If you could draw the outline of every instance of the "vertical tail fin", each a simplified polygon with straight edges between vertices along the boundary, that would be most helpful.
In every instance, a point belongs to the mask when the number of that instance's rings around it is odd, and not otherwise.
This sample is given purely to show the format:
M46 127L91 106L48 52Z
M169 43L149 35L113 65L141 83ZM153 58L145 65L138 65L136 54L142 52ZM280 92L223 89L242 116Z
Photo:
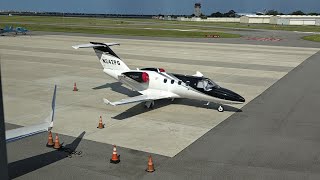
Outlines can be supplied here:
M84 44L73 46L71 46L75 49L82 48L93 48L96 54L100 61L100 62L104 69L115 70L124 72L130 70L128 66L122 61L118 55L111 50L110 46L119 45L121 44L117 43L104 43L94 42L90 42L90 44Z

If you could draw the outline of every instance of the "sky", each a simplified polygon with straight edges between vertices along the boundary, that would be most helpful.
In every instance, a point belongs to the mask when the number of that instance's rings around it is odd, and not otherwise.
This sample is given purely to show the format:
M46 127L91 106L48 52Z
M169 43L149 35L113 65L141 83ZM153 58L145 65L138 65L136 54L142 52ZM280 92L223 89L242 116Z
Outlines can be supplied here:
M240 13L249 13L253 12L273 9L285 13L290 13L296 10L301 10L305 12L316 12L320 13L320 0L0 0L0 10L32 11L68 12L87 13L125 14L183 14L190 15L193 13L194 3L199 2L203 5L201 9L204 14L209 15L214 12L220 11L221 12L226 12L232 9Z

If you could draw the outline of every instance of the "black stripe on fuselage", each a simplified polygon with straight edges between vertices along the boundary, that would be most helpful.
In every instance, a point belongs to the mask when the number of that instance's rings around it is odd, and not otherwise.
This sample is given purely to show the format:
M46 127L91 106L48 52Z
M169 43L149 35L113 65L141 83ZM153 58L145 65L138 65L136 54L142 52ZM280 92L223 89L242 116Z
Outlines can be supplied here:
M211 90L207 91L203 88L201 88L197 87L198 82L202 80L209 79L205 77L200 77L187 75L175 74L170 74L187 84L194 89L200 92L213 97L225 100L232 101L241 102L245 102L245 100L243 97L236 93L228 89L220 87L220 86L213 87ZM189 81L189 83L186 82Z

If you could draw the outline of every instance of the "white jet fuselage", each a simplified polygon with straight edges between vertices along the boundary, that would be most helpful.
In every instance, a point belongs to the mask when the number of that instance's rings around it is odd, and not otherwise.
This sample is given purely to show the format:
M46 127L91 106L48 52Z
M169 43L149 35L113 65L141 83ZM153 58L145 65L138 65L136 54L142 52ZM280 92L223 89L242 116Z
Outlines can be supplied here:
M104 72L111 77L127 85L134 90L136 90L142 94L146 94L149 91L153 93L163 94L170 93L172 98L183 98L199 100L204 101L213 102L221 104L241 104L244 102L236 101L232 101L215 97L204 93L196 89L177 78L174 75L163 72L150 71L142 70L133 70L127 72L144 72L147 73L149 77L149 81L147 82L140 83L140 88L133 87L120 79L119 80L119 76L126 76L123 74L128 73L119 71L104 69ZM126 77L129 78L131 77Z
M104 102L115 106L118 105L141 102L146 102L146 107L152 107L155 100L164 99L186 98L210 102L214 102L220 104L240 104L245 102L244 98L235 92L219 86L214 82L208 78L205 77L199 72L192 76L179 74L167 73L161 68L146 68L135 70L130 70L128 66L121 60L119 56L110 49L110 46L119 45L118 43L108 43L90 42L90 44L84 44L73 46L75 49L82 48L93 48L103 68L103 70L106 74L131 88L133 90L138 91L141 95L125 99L115 102L111 102L107 99L104 99ZM223 111L221 105L218 110Z

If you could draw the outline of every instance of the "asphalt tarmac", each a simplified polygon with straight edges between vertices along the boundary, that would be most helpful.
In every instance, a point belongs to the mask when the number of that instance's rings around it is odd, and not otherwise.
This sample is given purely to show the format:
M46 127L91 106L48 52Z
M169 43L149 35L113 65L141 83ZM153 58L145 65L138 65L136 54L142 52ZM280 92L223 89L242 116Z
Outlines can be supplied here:
M253 100L241 108L241 112L230 113L230 117L221 118L221 121L215 127L210 124L208 132L203 134L180 152L165 154L165 150L171 150L164 146L162 141L158 141L159 149L158 153L146 152L133 148L118 147L118 151L121 156L121 161L118 165L108 163L112 153L112 143L98 142L103 134L92 138L85 138L92 133L90 128L84 133L85 127L75 127L72 136L61 134L60 137L66 146L77 151L83 152L81 156L72 155L69 158L67 152L55 151L44 146L47 138L45 133L8 144L9 177L18 179L319 179L319 134L317 130L319 125L316 119L317 107L319 107L319 98L320 87L315 78L319 76L319 53L313 54L318 50L315 49L301 48L301 51L285 47L274 48L274 46L285 46L287 44L291 46L320 48L319 44L289 38L288 42L257 42L244 39L234 40L234 43L255 45L255 43L263 43L264 46L256 48L254 51L248 50L254 47L241 46L237 48L253 53L260 61L245 61L245 56L239 59L238 65L231 61L229 62L203 60L196 63L204 63L199 65L203 68L207 65L211 67L204 72L209 72L214 66L223 67L217 74L209 75L215 77L224 77L220 74L229 68L245 69L246 72L256 72L253 76L260 76L255 79L239 78L239 76L251 76L237 73L233 76L223 79L221 83L232 86L244 92L250 89L250 83L255 83L255 88L260 89L254 93L247 92ZM51 90L35 94L31 93L35 90L28 85L32 84L38 88L50 84L39 81L38 77L28 77L27 73L25 79L26 82L13 80L12 71L15 68L7 69L7 77L11 82L18 82L26 86L27 95L42 95L38 98L51 94ZM159 55L155 52L150 57L138 53L120 52L124 57L145 60L140 62L134 61L133 67L145 63L150 58L151 62L156 62ZM27 58L23 61L36 61L46 49L52 49L50 45L44 45L40 51L37 47L25 47L24 51L29 51L34 58ZM144 113L138 116L138 120L131 123L122 124L125 127L129 124L129 129L133 123L141 121L139 119L152 116L161 117L162 112L172 114L168 108L164 107L154 110L160 113L153 114ZM182 56L165 60L166 63L180 63L183 58L183 66L188 67L188 64L195 66L191 61ZM205 42L221 43L219 54L228 46L236 51L238 49L230 45L226 45L229 40L204 39ZM150 175L144 171L147 166L147 158L151 154L154 160L156 171ZM7 122L16 122L22 124L23 118L38 117L31 114L29 116L14 116L11 109L6 116L15 117ZM265 57L261 56L264 50L269 53L265 56L282 57L284 60L276 63L264 61ZM8 103L13 100L14 94L6 94L7 91L21 86L11 84L7 81L7 86L12 87L3 92ZM193 118L183 123L189 127L201 127L209 122L200 119L202 124L188 124L196 120ZM211 111L215 116L225 116L215 112L215 109L203 110L196 107L197 111L210 114ZM9 61L12 57L19 58L18 56L8 56L9 50L2 54L2 58L7 58L7 66L10 68ZM152 41L176 41L171 43L176 43L177 39L156 38L157 39L143 38ZM63 55L68 59L66 52L58 48L55 50L58 56ZM196 39L179 39L179 41L190 42L201 41ZM30 106L34 103L22 95L19 95L24 102L30 102ZM102 106L115 115L124 109L120 109L115 112L107 107ZM66 77L60 78L64 93ZM150 134L150 138L166 138L157 134ZM6 123L7 129L18 127L14 124ZM198 113L195 110L186 115L194 117ZM119 39L135 40L137 37L122 37ZM63 132L62 124L58 122L57 127L59 131ZM82 107L91 111L94 110L92 105ZM50 97L41 100L42 107ZM179 106L173 104L172 107L179 111L181 110ZM118 36L103 36L103 38L119 38ZM139 142L143 146L143 142L148 142L148 137ZM53 63L62 64L57 58ZM195 107L184 106L182 108L194 109ZM73 74L80 77L81 75L72 70ZM49 34L39 33L39 36L47 36ZM10 45L14 52L15 43ZM91 72L102 73L94 69ZM22 75L30 71L21 71ZM11 92L23 93L23 90ZM88 56L87 52L79 55ZM78 115L76 118L84 122ZM181 137L183 137L183 132L179 131ZM87 37L94 37L94 35L86 35ZM96 98L88 101L98 101ZM240 85L231 85L240 82ZM60 115L66 112L61 110ZM65 98L71 94L65 94ZM1 47L3 50L9 48ZM100 93L94 95L99 97ZM67 106L66 102L61 104ZM94 108L102 109L100 106ZM111 136L116 133L109 134Z
M145 179L241 179L245 180L256 179L286 179L290 180L311 179L320 179L320 130L319 132L320 123L318 115L320 104L320 84L316 82L316 77L319 77L320 57L320 52L308 59L248 104L242 108L243 112L234 114L189 146L176 156L166 161L156 173L145 176Z
M239 34L243 37L239 38L185 38L159 37L137 36L108 35L89 34L77 33L53 32L31 32L32 35L58 35L78 36L95 37L108 38L127 39L150 40L172 41L193 42L221 43L240 44L265 45L275 46L298 47L303 47L318 48L320 43L300 39L305 36L311 35L316 33L308 32L281 31L269 30L256 30L252 29L240 30L234 29L227 32L232 33ZM250 40L250 38L271 38L280 39L280 41L273 42L271 41L264 41Z

